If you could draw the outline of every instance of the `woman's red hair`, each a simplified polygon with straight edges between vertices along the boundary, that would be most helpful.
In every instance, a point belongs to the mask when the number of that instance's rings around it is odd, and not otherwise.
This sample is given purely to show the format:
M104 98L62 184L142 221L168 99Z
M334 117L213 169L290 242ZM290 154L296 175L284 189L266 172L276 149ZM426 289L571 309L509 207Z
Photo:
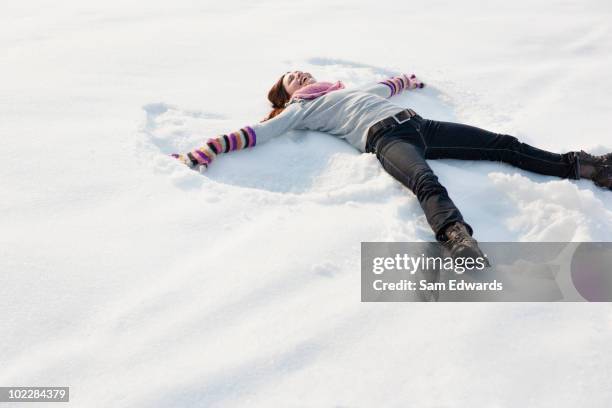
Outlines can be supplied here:
M281 113L285 108L285 104L290 100L290 96L287 92L284 87L283 82L284 75L282 75L278 81L273 85L268 94L268 99L272 105L272 110L262 122L273 118Z

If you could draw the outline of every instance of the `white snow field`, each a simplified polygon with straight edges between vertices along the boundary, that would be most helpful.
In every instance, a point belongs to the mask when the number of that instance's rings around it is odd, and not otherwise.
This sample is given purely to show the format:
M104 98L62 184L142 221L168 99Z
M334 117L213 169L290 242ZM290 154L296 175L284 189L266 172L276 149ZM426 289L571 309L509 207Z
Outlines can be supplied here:
M354 87L400 72L416 73L429 87L394 98L427 118L462 122L513 135L538 147L559 152L584 148L598 154L612 150L612 3L603 0L503 1L245 1L28 1L3 2L0 8L0 189L0 386L70 386L70 407L610 407L612 403L612 307L608 304L436 304L360 302L360 242L434 240L415 196L384 171L373 154L362 154L338 138L317 132L292 132L253 149L221 156L204 175L190 170L166 155L195 147L205 139L256 122L268 112L267 91L283 72L293 69L309 70L318 80L341 80ZM571 181L533 174L500 163L442 160L429 162L482 241L610 241L612 237L612 194L585 181Z

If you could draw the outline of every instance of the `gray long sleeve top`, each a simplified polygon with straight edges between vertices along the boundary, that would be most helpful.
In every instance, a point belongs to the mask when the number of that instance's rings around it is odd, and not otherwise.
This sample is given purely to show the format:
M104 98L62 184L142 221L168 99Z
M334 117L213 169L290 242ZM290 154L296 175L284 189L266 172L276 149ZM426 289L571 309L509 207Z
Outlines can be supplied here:
M404 109L388 100L394 93L392 88L384 83L377 83L362 89L346 89L336 90L312 100L298 100L292 103L280 114L272 119L251 126L257 136L257 144L263 143L292 129L303 130L314 130L329 133L345 140L360 151L365 152L366 139L369 127L375 123Z

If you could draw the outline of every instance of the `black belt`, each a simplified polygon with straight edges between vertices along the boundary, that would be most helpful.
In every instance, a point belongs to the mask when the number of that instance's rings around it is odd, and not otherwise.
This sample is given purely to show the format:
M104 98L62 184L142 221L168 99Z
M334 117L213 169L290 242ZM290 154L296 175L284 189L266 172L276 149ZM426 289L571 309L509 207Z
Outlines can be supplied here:
M399 125L408 121L414 117L420 117L416 112L411 109L405 109L374 124L369 128L368 133L366 147L366 152L373 152L375 146L374 144L376 136L380 134L385 130L389 130Z

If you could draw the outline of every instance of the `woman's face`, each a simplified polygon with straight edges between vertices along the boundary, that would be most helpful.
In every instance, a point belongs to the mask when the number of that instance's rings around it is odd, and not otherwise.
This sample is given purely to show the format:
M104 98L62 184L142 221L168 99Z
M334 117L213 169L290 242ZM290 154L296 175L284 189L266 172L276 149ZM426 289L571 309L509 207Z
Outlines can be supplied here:
M309 73L300 71L292 71L288 72L284 75L282 83L287 93L292 96L294 92L305 86L316 82L315 78Z

